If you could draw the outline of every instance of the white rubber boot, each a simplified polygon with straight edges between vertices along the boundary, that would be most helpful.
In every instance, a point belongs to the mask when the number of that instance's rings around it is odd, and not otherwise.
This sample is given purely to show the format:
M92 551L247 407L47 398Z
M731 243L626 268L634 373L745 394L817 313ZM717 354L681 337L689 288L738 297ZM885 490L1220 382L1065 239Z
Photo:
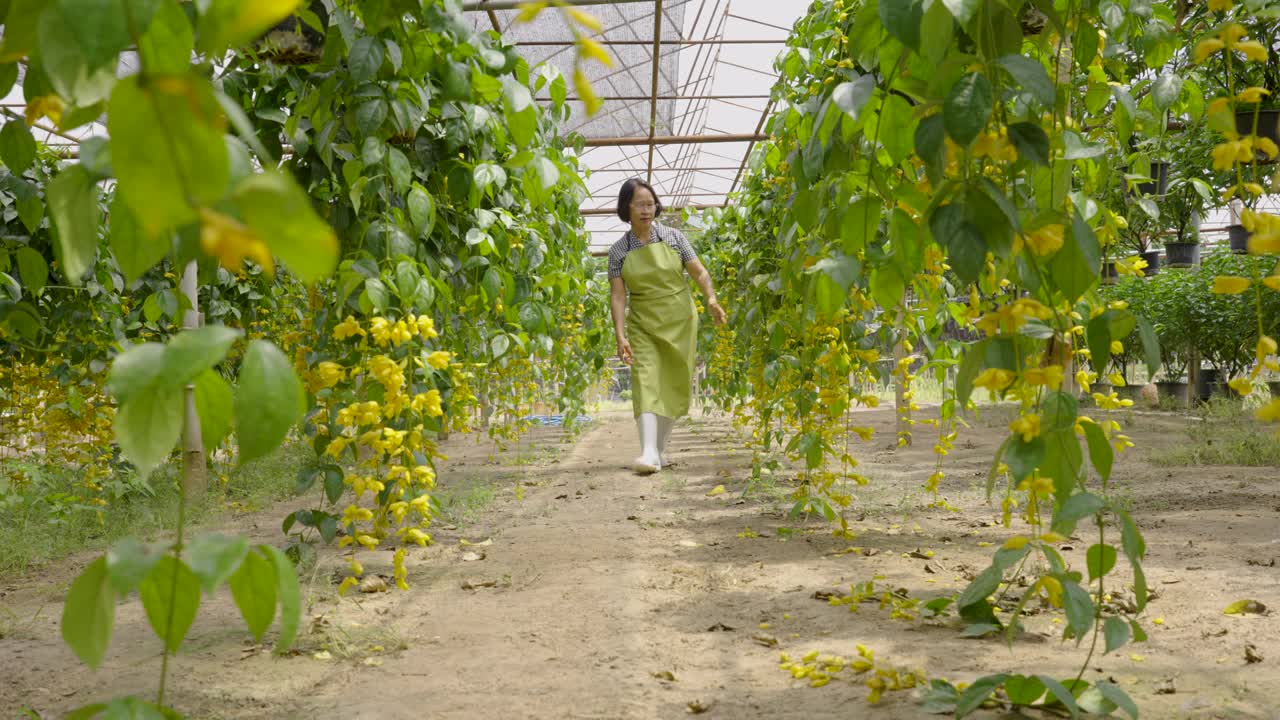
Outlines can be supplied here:
M658 449L659 427L658 416L653 413L641 413L637 418L637 423L641 448L641 455L633 462L633 469L639 474L651 474L657 472L661 469L661 459Z
M675 422L674 418L658 415L658 433L657 446L660 462L662 466L668 466L667 451L668 441Z

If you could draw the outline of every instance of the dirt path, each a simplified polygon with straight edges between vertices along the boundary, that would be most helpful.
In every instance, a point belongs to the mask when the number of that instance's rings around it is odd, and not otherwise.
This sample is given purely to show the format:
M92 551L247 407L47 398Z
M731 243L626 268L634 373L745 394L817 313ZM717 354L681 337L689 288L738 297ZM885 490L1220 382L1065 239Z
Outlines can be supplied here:
M876 604L862 604L855 613L812 598L816 590L848 592L851 584L869 580L925 600L954 593L988 563L992 546L1015 533L997 524L980 486L1002 431L979 428L963 433L946 466L945 492L955 511L932 507L918 491L933 467L929 441L896 453L866 444L856 452L873 484L858 496L857 540L834 538L825 524L802 525L778 512L784 490L757 490L745 500L749 463L723 421L704 418L683 422L672 439L677 465L649 478L635 477L623 465L635 453L631 418L604 414L577 444L534 464L487 464L482 449L453 453L458 472L486 472L523 485L523 501L507 492L471 526L436 532L437 545L409 556L411 590L335 599L332 576L341 559L326 551L314 576L303 578L310 600L298 654L284 659L247 644L227 595L207 599L176 666L170 699L193 718L672 718L689 716L690 702L709 709L702 717L742 719L794 717L927 718L912 692L887 693L877 709L865 708L866 688L846 670L825 687L812 688L777 667L781 651L797 659L811 650L851 657L861 642L882 662L961 682L998 670L1073 676L1083 653L1057 641L1062 626L1050 612L1029 619L1026 634L1011 650L999 639L961 639L953 620L897 620ZM1137 700L1145 718L1280 718L1280 633L1274 616L1233 619L1220 611L1230 601L1248 596L1280 609L1280 530L1280 473L1274 468L1156 468L1130 453L1117 470L1147 535L1149 581L1158 594L1145 619L1151 640L1093 660L1085 678L1114 680ZM43 615L0 638L0 707L28 704L49 716L91 700L155 687L156 647L136 598L122 603L106 668L94 674L81 669L57 640L55 622L68 575L8 595L15 616L28 616L43 602ZM1162 447L1185 438L1181 420L1137 420L1132 433L1143 447ZM390 551L363 555L366 572L390 574ZM881 438L892 437L892 411L868 413ZM276 542L277 512L262 516L258 536ZM1247 641L1266 659L1254 665L1243 660ZM1065 554L1082 565L1086 540Z

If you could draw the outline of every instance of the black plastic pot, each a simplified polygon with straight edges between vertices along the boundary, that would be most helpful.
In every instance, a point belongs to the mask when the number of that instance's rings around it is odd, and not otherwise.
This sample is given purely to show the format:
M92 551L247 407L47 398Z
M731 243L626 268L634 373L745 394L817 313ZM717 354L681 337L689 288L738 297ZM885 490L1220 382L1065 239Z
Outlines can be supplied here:
M1159 271L1160 259L1160 250L1150 250L1141 253L1141 257L1147 262L1147 267L1143 269L1144 276L1149 277L1156 275Z
M1252 234L1242 225L1238 224L1228 225L1227 229L1231 251L1237 254L1247 254L1248 250L1248 240Z
M1114 284L1118 278L1118 274L1115 267L1115 261L1105 261L1102 266L1101 271L1101 280L1103 284Z
M1270 138L1275 143L1280 144L1280 109L1265 109L1257 112L1257 123L1256 136ZM1236 130L1241 136L1252 134L1255 114L1254 110L1239 110L1236 115Z
M1157 161L1150 162L1150 175L1153 179L1152 181L1139 183L1135 186L1137 191L1145 195L1164 195L1168 183L1169 163Z
M1225 395L1229 389L1225 383L1221 381L1221 373L1219 369L1213 368L1200 369L1196 385L1196 399L1200 402L1206 402L1213 396Z
M1200 264L1200 243L1165 242L1165 253L1168 267L1189 267Z
M1268 385L1271 395L1273 399L1280 399L1280 381L1268 381Z
M1179 381L1161 381L1156 383L1159 395L1162 399L1171 398L1180 404L1185 405L1188 399L1188 391L1189 387L1188 383Z

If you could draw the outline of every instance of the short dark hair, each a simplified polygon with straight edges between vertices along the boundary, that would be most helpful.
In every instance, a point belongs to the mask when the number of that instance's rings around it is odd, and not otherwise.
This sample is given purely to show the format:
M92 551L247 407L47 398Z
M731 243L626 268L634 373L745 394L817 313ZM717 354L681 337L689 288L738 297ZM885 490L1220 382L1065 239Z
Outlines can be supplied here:
M619 193L617 207L617 216L625 222L630 222L630 206L637 188L643 188L649 191L653 197L656 205L655 218L661 215L663 211L663 206L656 192L650 184L639 178L632 178L623 183Z

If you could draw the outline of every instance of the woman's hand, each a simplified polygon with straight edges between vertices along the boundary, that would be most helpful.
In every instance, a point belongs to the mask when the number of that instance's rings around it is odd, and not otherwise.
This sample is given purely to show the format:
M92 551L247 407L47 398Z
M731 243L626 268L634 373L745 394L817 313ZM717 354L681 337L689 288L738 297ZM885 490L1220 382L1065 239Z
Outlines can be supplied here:
M625 336L617 336L617 355L622 361L628 365L633 365L634 359L631 346Z
M720 325L725 324L727 317L727 313L716 300L713 300L708 303L707 307L715 324Z

